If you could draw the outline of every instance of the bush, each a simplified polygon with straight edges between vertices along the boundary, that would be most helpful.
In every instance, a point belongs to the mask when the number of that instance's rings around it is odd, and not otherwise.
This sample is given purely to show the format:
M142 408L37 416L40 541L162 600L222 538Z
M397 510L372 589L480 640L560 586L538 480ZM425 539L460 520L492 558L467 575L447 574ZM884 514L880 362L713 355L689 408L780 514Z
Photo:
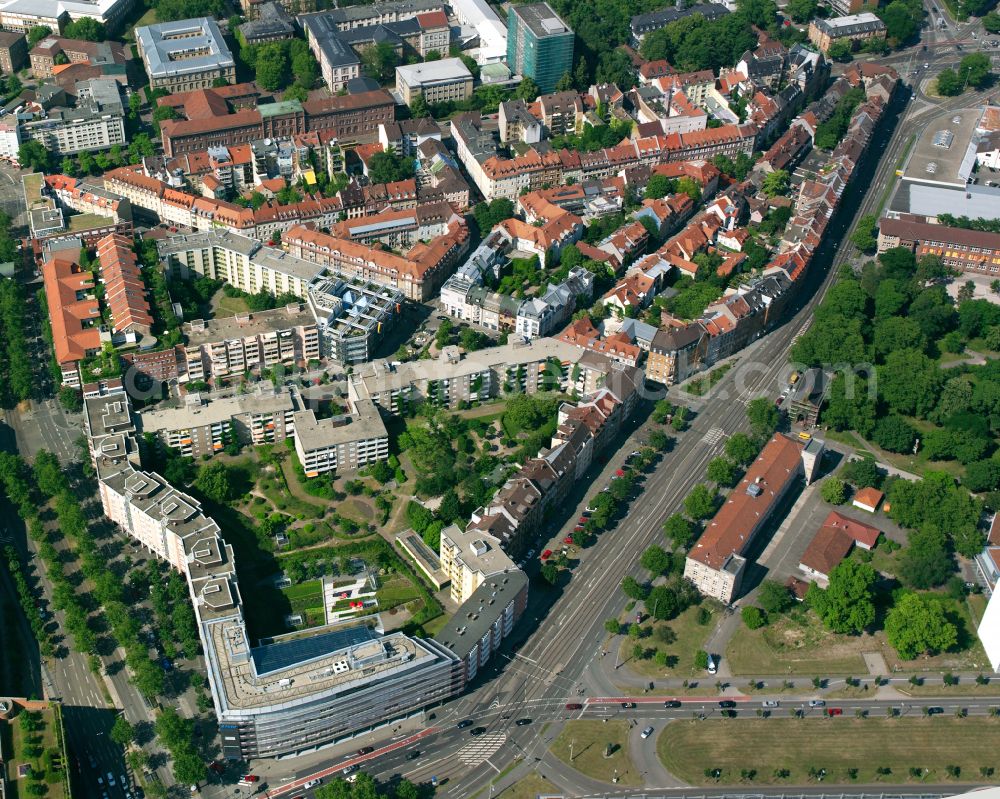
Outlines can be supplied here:
M829 477L822 484L820 491L823 500L831 504L840 505L844 503L847 499L847 487L844 481L835 477Z
M766 615L760 608L753 606L745 606L741 611L741 618L748 629L754 630L766 625Z

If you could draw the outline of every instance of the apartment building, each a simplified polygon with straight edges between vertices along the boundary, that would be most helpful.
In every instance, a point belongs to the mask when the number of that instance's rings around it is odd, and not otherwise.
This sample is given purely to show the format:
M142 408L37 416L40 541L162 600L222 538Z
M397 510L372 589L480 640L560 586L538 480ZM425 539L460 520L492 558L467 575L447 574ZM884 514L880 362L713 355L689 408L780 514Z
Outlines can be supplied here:
M300 22L307 42L319 65L324 81L332 93L346 89L348 81L355 79L360 75L361 60L348 43L339 34L340 29L329 11L300 16Z
M904 247L912 251L919 258L929 254L940 257L946 266L964 272L994 276L1000 273L1000 234L970 230L929 223L922 217L910 214L899 214L881 219L879 223L878 248L879 253L897 247Z
M157 241L161 261L168 272L185 279L200 275L228 283L250 294L254 294L264 291L274 296L289 294L305 299L309 286L322 270L314 264L292 256L283 251L263 246L259 241L222 230L178 235Z
M449 226L448 233L427 243L419 242L403 256L366 246L299 225L288 230L282 237L282 245L291 255L330 270L346 279L374 283L398 290L404 297L424 303L434 296L450 272L451 267L459 261L468 249L468 228L464 223L453 221Z
M644 39L648 34L659 30L676 21L697 14L702 16L709 21L714 21L728 14L729 10L724 4L716 3L695 3L668 7L655 11L631 16L630 25L632 45L637 48L641 46Z
M530 145L540 142L542 135L542 122L532 114L524 100L512 100L500 104L498 119L500 141L505 144L514 141L520 141Z
M34 46L29 53L32 76L39 80L54 76L57 60L65 59L70 64L82 64L106 67L118 66L124 68L129 59L124 46L117 42L96 42L72 39L56 36L50 36L43 39Z
M95 292L96 287L91 272L82 269L76 259L79 251L66 254L57 252L49 256L42 265L43 282L53 342L54 356L62 376L62 384L79 388L81 384L79 368L80 362L100 351L103 345L100 308Z
M270 42L287 40L295 37L296 31L294 19L280 3L271 1L258 3L255 17L239 26L239 31L247 45L253 45Z
M100 277L104 285L104 301L107 306L111 329L116 333L129 333L148 336L153 324L153 319L146 293L146 287L133 250L133 239L117 234L112 234L100 240L97 246L97 255Z
M197 501L170 486L161 476L141 470L127 396L88 398L84 416L105 516L131 537L177 569L186 579L192 599L222 743L222 757L239 760L298 754L380 728L458 695L465 685L465 667L457 655L432 639L412 639L398 632L385 634L376 616L360 620L356 625L298 635L251 647L230 545L225 542L218 524L204 513ZM246 690L247 686L269 686L268 691Z
M310 286L307 298L309 307L316 319L322 356L342 364L353 364L368 361L375 357L376 349L394 327L401 314L404 297L399 291L379 284L347 281L339 277L322 277Z
M379 242L394 250L410 247L422 240L431 240L447 234L454 223L464 224L463 218L458 216L447 202L432 202L414 206L405 210L387 209L374 214L358 216L336 223L331 229L331 234L342 239L369 244Z
M10 75L19 71L28 58L27 44L24 34L14 31L1 30L0 35L0 70L3 74Z
M157 405L138 414L138 432L153 434L166 446L178 451L181 455L199 458L219 454L229 442L257 445L283 441L293 433L293 416L301 406L301 401L289 390L239 394L228 397L206 398L197 393L186 394L182 402L173 406Z
M472 96L473 80L472 74L459 58L447 58L434 61L396 67L396 88L407 105L411 106L416 97L421 96L428 105L449 102L459 102Z
M748 469L744 477L732 490L686 558L684 577L694 583L702 594L712 597L728 605L738 597L748 561L745 555L757 534L766 524L799 479L804 478L807 484L813 477L824 446L822 440L810 439L808 443L776 433Z
M378 409L371 400L357 399L350 402L351 414L318 421L313 410L305 410L294 413L292 422L295 430L295 450L307 477L314 477L334 470L355 470L371 463L387 460L389 455L388 434Z
M682 382L702 368L707 354L708 337L703 326L697 321L684 326L657 331L651 343L645 369L647 379L668 386Z
M217 79L232 83L235 79L235 61L216 21L207 17L141 26L135 32L137 49L143 61L152 88L163 88L173 93L211 88Z
M873 13L867 12L829 19L813 19L809 25L809 37L811 42L825 54L833 42L840 41L847 41L853 44L860 43L873 39L884 39L886 35L886 24Z
M105 110L95 104L86 103L76 108L51 109L42 117L20 123L20 139L37 141L50 151L58 155L70 155L85 151L89 152L106 150L116 145L126 144L124 121L121 112L116 110Z
M491 536L466 532L453 523L441 531L440 546L440 567L450 581L451 598L458 604L465 603L485 581L497 575L516 569L515 564L502 549L499 540Z
M272 310L206 320L195 319L184 326L187 342L183 350L181 380L204 381L248 372L257 375L276 367L303 367L321 362L319 334L315 317L305 304L296 303Z
M475 678L480 668L484 667L500 648L503 641L512 633L514 626L523 614L527 604L528 588L528 578L521 570L513 568L504 573L497 574L483 582L461 605L447 626L436 634L434 640L455 654L462 663L464 680L469 681Z

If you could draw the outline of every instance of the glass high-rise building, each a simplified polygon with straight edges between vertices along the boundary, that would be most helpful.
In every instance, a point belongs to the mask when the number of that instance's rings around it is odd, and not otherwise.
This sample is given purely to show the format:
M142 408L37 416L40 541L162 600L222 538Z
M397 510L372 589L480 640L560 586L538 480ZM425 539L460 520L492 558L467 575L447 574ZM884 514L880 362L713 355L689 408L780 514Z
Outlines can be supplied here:
M511 4L508 15L507 59L509 67L513 73L532 78L538 85L542 93L551 93L562 76L573 68L574 33L546 2L528 4Z

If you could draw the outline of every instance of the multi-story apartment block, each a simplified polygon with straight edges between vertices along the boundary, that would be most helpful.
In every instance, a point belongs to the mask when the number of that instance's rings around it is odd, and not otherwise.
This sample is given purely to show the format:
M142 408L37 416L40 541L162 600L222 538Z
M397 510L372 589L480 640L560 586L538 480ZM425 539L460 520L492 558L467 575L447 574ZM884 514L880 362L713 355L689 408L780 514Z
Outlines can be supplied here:
M315 317L319 333L321 355L343 364L352 364L372 360L377 347L389 333L400 316L404 297L398 290L374 283L349 282L339 277L323 278L314 282L308 290L308 305Z
M492 577L516 569L515 565L501 547L499 540L491 536L469 533L453 524L441 531L440 548L440 568L450 580L451 597L455 602L460 604L468 600L484 581Z
M657 331L652 340L646 364L646 379L667 386L682 382L702 368L707 354L707 333L700 322L693 322L688 325Z
M54 253L41 266L53 342L54 356L61 372L63 384L75 387L80 386L79 363L101 350L103 343L100 329L101 317L99 304L94 292L96 287L91 272L82 269L77 261L78 252L68 254Z
M115 65L123 68L129 59L123 45L117 42L94 42L65 38L57 36L49 36L37 43L29 53L33 78L42 79L52 77L58 59L66 58L69 64L84 64L107 67Z
M711 521L688 555L685 564L684 576L695 584L701 593L728 604L738 597L748 561L745 554L750 548L756 535L763 527L797 480L803 477L810 483L823 450L823 442L813 438L807 443L775 433Z
M22 123L20 127L21 140L35 140L55 154L68 155L86 151L100 151L126 143L124 121L120 110L105 110L97 104L86 103L75 109L54 109L49 111L46 116Z
M153 434L166 446L176 449L181 455L197 458L218 454L231 440L239 443L257 445L284 441L293 431L293 416L301 406L300 400L290 391L261 391L256 393L214 398L207 400L197 393L187 394L182 403L172 407L162 405L140 412L138 425L140 432Z
M294 38L296 31L294 19L280 3L269 0L254 7L258 9L254 19L240 25L239 32L245 42L249 45L254 45L268 42L281 41Z
M411 105L416 97L422 97L428 105L449 102L459 102L469 98L472 93L473 81L472 74L459 58L448 58L434 61L396 67L396 89L407 105Z
M513 4L508 9L507 42L507 64L515 74L532 78L543 93L552 92L562 76L573 70L574 33L546 2L535 3Z
M349 280L371 282L398 290L408 299L424 302L434 296L448 275L451 267L459 261L468 249L468 228L463 222L451 222L448 233L427 243L419 242L403 256L386 251L375 249L302 226L292 227L282 237L282 246L292 255L315 264Z
M66 23L89 17L105 25L109 32L117 31L135 4L133 0L4 0L0 5L0 27L6 30L20 31L26 33L35 27L44 26L55 32L61 31Z
M0 35L0 72L9 75L19 71L28 58L27 43L24 35L20 32L1 30Z
M369 244L379 242L394 250L411 247L419 241L431 240L447 234L453 223L462 223L462 217L458 216L447 202L435 202L418 205L408 210L384 210L375 214L359 216L338 223L331 228L332 235L345 239Z
M321 360L319 334L314 315L303 304L292 304L282 308L208 320L193 320L185 325L187 343L183 351L182 380L201 381L249 372L256 375L280 365L305 367Z
M215 81L223 80L231 84L235 79L235 61L215 20L207 17L163 23L136 28L136 44L153 88L164 88L171 92L183 92L212 87Z
M351 402L351 415L317 420L313 410L304 410L293 415L293 423L295 430L295 449L307 477L312 477L335 470L354 470L371 463L387 460L389 455L388 434L378 409L371 400L359 399Z
M299 754L370 731L450 699L463 690L467 667L460 657L433 639L414 639L397 632L385 634L376 616L360 620L355 626L296 635L253 646L248 634L231 547L225 542L218 524L204 513L197 501L172 487L159 475L141 470L126 395L88 398L84 416L104 514L128 535L177 569L186 579L193 604L225 758L238 760ZM502 635L512 621L505 602L483 614L483 624Z
M815 19L810 22L809 29L809 37L811 42L825 54L833 43L837 41L862 42L872 39L885 38L886 34L886 24L871 11L858 14L830 19Z
M166 270L183 278L199 275L226 282L250 294L254 294L264 291L275 296L291 294L304 299L307 295L308 287L322 270L314 264L270 247L263 247L259 241L225 231L217 231L172 236L158 242L158 252Z
M500 104L498 119L500 141L505 144L512 141L521 141L527 144L539 143L542 136L542 122L531 113L524 100L512 100Z

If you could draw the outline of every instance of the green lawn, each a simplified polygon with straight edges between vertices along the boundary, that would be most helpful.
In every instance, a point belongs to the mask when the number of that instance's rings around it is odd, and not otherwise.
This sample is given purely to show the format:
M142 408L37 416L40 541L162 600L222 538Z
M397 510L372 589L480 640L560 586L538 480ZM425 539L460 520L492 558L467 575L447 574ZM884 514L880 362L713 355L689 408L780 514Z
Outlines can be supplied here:
M693 606L685 610L676 618L668 622L661 621L653 623L653 635L638 641L644 648L663 651L670 659L667 666L661 666L656 663L653 656L639 660L631 659L635 640L624 636L621 643L620 657L626 668L643 677L705 677L705 671L696 669L694 665L694 653L701 648L716 625L720 609L717 603L711 600L704 600L700 606ZM668 628L676 636L676 640L669 644L663 643L658 636L660 628ZM699 607L705 607L710 614L705 623L698 623Z
M246 300L240 297L230 297L221 292L214 307L214 315L218 318L230 317L240 313L246 313L249 309Z
M841 635L828 632L812 611L796 610L757 630L750 630L741 624L730 640L726 655L734 675L784 674L802 676L827 675L844 675L859 676L867 673L862 653L882 653L890 670L904 672L940 672L948 670L989 670L987 659L977 638L967 603L945 598L946 610L959 627L959 651L908 661L899 659L881 631L857 636Z
M619 785L638 785L643 782L628 753L629 724L623 720L613 720L607 721L578 719L569 721L550 748L554 755L586 776L610 783L617 772ZM609 743L615 748L610 758L603 757ZM569 755L572 744L572 761Z
M41 720L38 728L32 732L25 732L16 716L9 724L3 721L3 744L11 747L6 772L11 799L33 799L34 794L26 789L34 782L45 788L39 799L62 799L66 794L67 764L63 763L60 733L61 722L58 709L51 705L41 712ZM18 777L18 764L30 764L34 777Z
M379 587L375 593L379 604L379 609L384 611L420 598L420 593L408 578L396 576Z
M557 786L535 773L532 773L500 792L493 792L494 799L537 799L538 795L553 794L558 794Z
M310 612L318 612L322 622L323 612L323 605L322 584L320 580L311 580L300 584L291 586L281 590L289 602L293 613L304 615Z
M698 379L691 382L682 388L684 391L695 396L702 396L708 393L725 375L735 364L735 361L726 364L710 372L706 375Z
M752 783L802 785L816 780L810 777L810 769L826 769L825 781L830 784L889 782L996 782L1000 777L1000 722L978 718L958 719L944 716L932 718L912 717L892 719L817 718L797 719L742 719L707 722L676 721L669 724L658 738L657 749L664 766L678 778L699 785L749 783L742 772L747 769L756 770ZM705 776L705 769L722 769L718 780ZM957 778L946 771L948 766L960 767ZM981 775L980 768L994 769L992 776ZM911 775L910 769L922 769L920 778ZM778 769L788 769L788 777L776 775ZM877 774L876 769L890 769L889 773Z

